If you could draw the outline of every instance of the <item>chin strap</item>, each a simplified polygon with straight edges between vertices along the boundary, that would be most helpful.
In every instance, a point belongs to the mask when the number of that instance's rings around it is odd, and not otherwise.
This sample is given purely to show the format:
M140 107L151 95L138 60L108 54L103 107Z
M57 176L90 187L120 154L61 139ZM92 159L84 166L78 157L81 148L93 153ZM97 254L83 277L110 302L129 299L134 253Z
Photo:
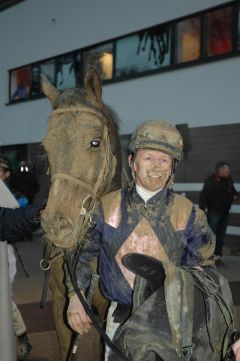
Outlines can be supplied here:
M174 177L176 168L179 161L177 159L173 158L172 162L171 171L169 178L166 184L166 188L171 189L173 188L174 181Z

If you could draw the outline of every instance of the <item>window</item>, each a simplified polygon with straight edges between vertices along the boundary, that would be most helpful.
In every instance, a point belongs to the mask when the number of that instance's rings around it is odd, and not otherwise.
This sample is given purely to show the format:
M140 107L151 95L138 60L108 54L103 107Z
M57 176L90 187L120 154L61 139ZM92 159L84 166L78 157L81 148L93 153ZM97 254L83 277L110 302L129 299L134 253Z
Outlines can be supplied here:
M51 60L41 63L40 67L40 71L42 75L43 74L48 77L51 82L51 83L55 85L55 59L51 59Z
M75 87L76 83L75 72L74 63L74 59L73 55L66 55L68 56L64 56L57 58L56 63L56 85L58 89L63 90L68 88Z
M170 30L168 26L161 26L141 31L137 34L117 40L116 49L116 77L125 77L147 71L161 68L170 65Z
M79 87L82 86L82 60L81 51L76 51L78 52L73 53L73 66L75 77L75 86Z
M113 73L113 47L112 43L108 43L101 46L95 47L90 50L84 52L83 59L84 68L84 72L85 74L89 65L93 65L98 72L102 80L108 80L112 79Z
M1 0L0 3L0 11L2 11L19 3L22 1L25 1L23 0Z
M40 74L45 74L53 84L60 90L64 90L68 88L82 86L83 79L89 66L92 65L98 72L103 82L114 81L119 81L136 77L160 72L212 61L220 60L225 53L227 57L240 56L240 0L226 3L211 9L207 9L196 14L187 16L170 22L151 27L89 47L62 54L50 59L32 63L9 71L10 79L10 87L9 96L10 102L33 98L39 96L43 96L40 83Z
M208 56L223 54L228 53L232 51L233 22L233 6L229 6L222 9L213 11L207 14L206 35L206 52Z
M31 81L30 94L32 97L37 96L41 93L40 76L40 69L39 65L35 65L37 66L32 66L31 71Z
M200 36L201 26L200 17L195 17L179 22L176 26L176 35L175 39L176 43L175 50L175 62L178 63L190 61L199 59L200 55Z
M29 95L30 85L30 67L24 67L22 68L21 68L11 72L11 93L10 100L13 101L17 101L27 99Z

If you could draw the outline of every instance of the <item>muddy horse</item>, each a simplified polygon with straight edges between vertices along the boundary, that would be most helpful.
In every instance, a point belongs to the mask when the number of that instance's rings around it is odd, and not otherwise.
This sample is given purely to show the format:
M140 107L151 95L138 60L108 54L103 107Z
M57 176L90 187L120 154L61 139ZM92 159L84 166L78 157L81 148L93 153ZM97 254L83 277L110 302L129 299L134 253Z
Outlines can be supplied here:
M72 333L68 326L65 318L66 310L67 291L64 283L63 254L62 250L75 248L80 240L82 240L91 222L91 215L97 203L104 194L121 187L121 174L122 170L120 141L118 134L118 118L111 109L102 102L102 88L100 78L94 69L90 68L86 74L83 88L72 88L61 93L50 83L46 77L42 76L42 88L44 93L48 98L52 106L52 111L50 115L48 131L42 143L48 157L49 171L52 181L47 204L42 217L42 227L48 241L46 245L46 253L51 261L50 286L53 296L53 312L56 329L61 352L61 360L65 361L68 353ZM101 316L104 312L106 302L98 291L94 298Z

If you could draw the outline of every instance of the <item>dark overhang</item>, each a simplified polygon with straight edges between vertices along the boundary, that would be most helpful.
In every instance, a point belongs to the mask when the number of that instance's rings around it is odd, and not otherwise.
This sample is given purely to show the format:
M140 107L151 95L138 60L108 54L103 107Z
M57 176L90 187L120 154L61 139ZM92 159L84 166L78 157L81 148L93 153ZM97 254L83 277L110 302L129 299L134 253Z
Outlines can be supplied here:
M21 2L25 0L0 0L0 11L2 11Z

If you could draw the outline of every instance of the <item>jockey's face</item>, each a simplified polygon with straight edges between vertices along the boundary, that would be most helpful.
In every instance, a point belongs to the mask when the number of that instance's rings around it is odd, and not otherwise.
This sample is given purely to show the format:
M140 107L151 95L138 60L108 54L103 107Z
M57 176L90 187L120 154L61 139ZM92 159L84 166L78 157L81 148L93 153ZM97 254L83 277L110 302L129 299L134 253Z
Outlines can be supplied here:
M133 164L133 170L135 174L135 178L136 184L150 191L156 191L160 189L165 187L170 175L171 175L172 157L165 153L157 150L143 149L139 149L136 154Z

